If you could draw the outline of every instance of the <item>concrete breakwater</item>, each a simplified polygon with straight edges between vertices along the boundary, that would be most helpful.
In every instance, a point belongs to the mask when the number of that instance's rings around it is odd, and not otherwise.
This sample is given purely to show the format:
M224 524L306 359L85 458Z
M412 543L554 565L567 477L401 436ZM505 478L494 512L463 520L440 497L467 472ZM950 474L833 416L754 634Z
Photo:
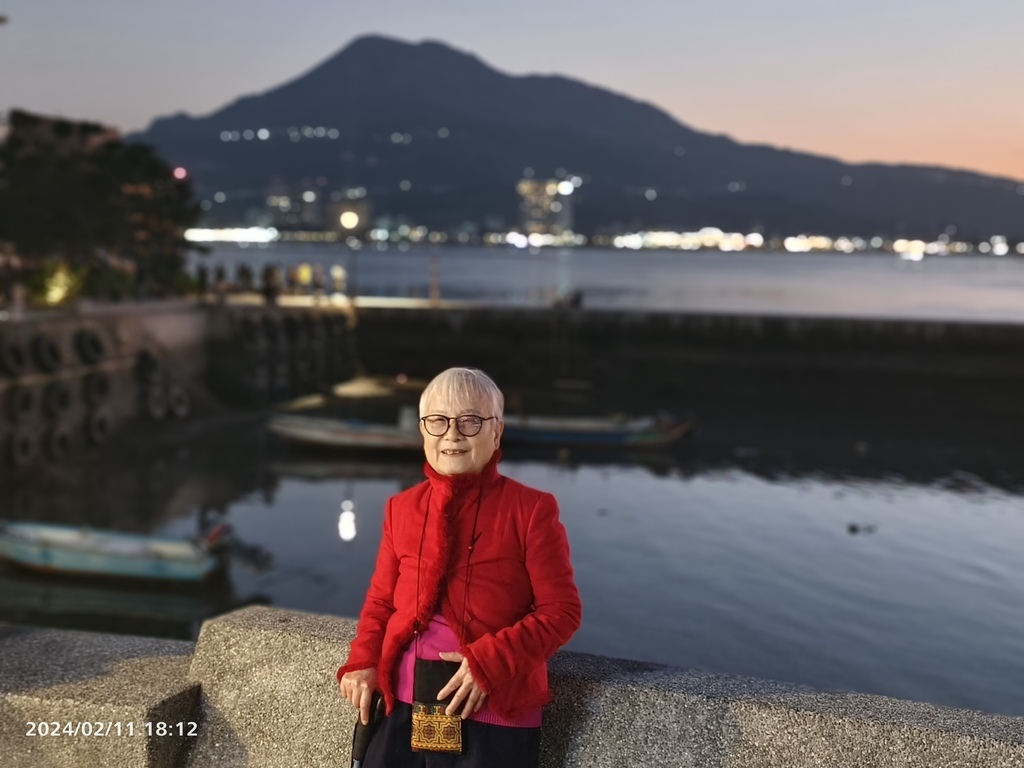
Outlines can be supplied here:
M695 367L709 366L921 374L930 376L1024 378L1024 325L1013 324L742 315L734 314L633 312L568 309L451 308L443 310L381 306L359 309L358 350L368 370L426 376L449 365L471 363L493 372L503 381L515 384L549 385L554 377L596 382L614 389L670 387Z
M197 643L0 626L0 653L6 672L0 680L0 753L11 768L80 768L103 765L124 768L288 768L347 764L355 712L338 694L334 674L356 629L353 620L254 606L205 622ZM1018 768L1024 765L1024 720L863 695L815 691L785 684L564 652L550 662L553 702L546 708L542 744L543 768L626 765L761 768L903 767L911 768Z
M88 446L98 446L131 421L181 419L214 411L226 404L258 407L312 391L353 374L349 332L351 316L338 308L319 311L249 305L224 308L185 301L83 306L73 312L43 313L0 324L0 443L4 453L1 464L23 468L60 459L68 452Z
M76 313L46 314L0 325L0 438L6 463L21 467L56 459L79 446L97 445L129 420L179 418L227 406L260 407L317 391L362 371L427 378L449 365L475 365L488 371L514 395L519 388L549 389L559 379L611 394L671 394L699 368L899 374L983 381L1024 379L1024 325L953 322L605 311L565 308L498 308L414 300L360 299L356 313L349 304L318 304L287 296L283 306L266 306L254 295L215 304L175 301L81 307Z

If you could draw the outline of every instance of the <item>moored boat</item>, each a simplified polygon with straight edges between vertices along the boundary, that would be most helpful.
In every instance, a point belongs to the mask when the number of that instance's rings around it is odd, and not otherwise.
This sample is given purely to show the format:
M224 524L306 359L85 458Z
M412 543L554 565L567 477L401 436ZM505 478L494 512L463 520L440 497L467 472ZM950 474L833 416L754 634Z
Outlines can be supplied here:
M665 417L646 417L630 419L554 416L527 416L505 415L505 426L502 441L512 444L525 444L585 448L651 448L665 446L683 437L690 431L692 424L689 420L678 421Z
M325 416L306 416L290 414L282 414L269 417L267 427L271 433L290 442L326 447L345 448L422 450L422 438L416 429L405 426L372 423L354 419L338 419Z
M506 415L502 443L585 448L621 448L640 449L666 446L687 434L692 426L690 421L654 416L633 419L555 416L526 416ZM272 433L288 441L310 445L340 448L421 450L423 443L417 427L417 415L403 408L398 423L393 425L330 417L325 415L302 415L294 413L283 413L270 417L267 424Z
M134 579L179 582L198 582L214 574L222 564L222 559L213 551L216 541L225 531L221 526L200 542L184 539L165 538L44 523L0 522L0 558L21 567L41 572L72 575L107 576Z

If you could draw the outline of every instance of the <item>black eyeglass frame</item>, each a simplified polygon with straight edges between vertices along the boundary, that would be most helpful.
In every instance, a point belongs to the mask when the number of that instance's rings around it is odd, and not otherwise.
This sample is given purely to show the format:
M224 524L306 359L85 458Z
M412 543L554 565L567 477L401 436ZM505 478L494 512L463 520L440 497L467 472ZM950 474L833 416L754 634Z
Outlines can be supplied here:
M465 414L455 417L451 417L440 414L429 414L420 418L420 421L423 425L425 431L430 435L436 437L443 437L449 430L453 421L455 422L456 429L463 437L472 437L481 433L485 421L496 420L497 416L484 417L471 414ZM481 423L479 429L469 434L463 431L458 420L463 418L468 418L479 419ZM426 420L434 418L445 418L446 422L444 430L440 433L436 434L429 429L426 424Z

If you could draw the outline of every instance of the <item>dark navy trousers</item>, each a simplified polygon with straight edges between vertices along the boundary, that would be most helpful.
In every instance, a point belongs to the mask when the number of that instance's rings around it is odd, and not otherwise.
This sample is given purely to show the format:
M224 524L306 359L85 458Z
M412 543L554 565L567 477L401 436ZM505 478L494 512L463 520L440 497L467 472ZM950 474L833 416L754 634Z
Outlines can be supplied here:
M463 752L459 754L428 752L413 752L410 745L412 709L411 705L396 701L392 714L383 719L371 741L362 768L539 768L540 728L520 728L491 725L467 720L462 723Z

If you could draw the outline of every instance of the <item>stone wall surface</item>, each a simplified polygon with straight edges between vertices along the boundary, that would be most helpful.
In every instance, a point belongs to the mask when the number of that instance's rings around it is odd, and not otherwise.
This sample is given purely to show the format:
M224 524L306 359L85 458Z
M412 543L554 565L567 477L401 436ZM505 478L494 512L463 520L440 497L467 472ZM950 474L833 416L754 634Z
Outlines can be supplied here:
M348 765L355 711L339 694L335 676L355 631L355 621L255 605L205 622L198 644L0 625L0 756L13 768L298 768ZM546 709L541 751L543 768L607 767L629 765L702 768L1024 768L1024 720L865 695L820 691L784 684L561 651L550 663L553 701ZM27 722L84 722L136 723L133 737L26 737ZM197 723L195 727L161 737L147 733L146 723Z

